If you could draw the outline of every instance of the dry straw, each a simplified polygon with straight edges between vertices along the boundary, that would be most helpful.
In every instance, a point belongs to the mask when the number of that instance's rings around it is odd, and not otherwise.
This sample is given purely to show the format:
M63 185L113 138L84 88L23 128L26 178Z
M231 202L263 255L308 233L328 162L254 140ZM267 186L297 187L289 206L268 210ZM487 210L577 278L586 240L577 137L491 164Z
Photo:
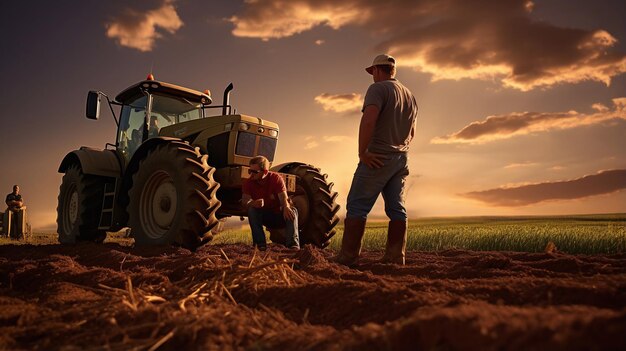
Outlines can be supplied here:
M285 285L289 287L306 282L293 268L293 264L298 261L287 259L271 259L268 252L263 258L256 249L251 259L246 265L235 264L220 248L220 258L226 262L224 265L207 258L207 262L212 266L211 270L221 272L208 281L197 282L187 287L191 293L179 301L180 310L186 311L186 303L193 303L202 304L215 297L226 298L235 305L238 305L232 291L243 288L256 291L260 288L268 286L278 286Z
M231 304L249 312L245 305L239 305L235 297L238 290L255 291L268 287L293 287L305 283L305 279L292 268L297 261L293 259L270 257L269 251L263 255L256 249L249 261L235 262L221 248L218 255L209 255L201 264L189 267L185 278L175 283L176 289L168 288L162 284L157 285L135 286L130 275L125 275L125 290L98 283L99 288L105 290L118 297L121 304L125 306L132 315L139 315L146 309L150 309L156 304L163 304L168 311L163 313L177 313L170 308L174 307L180 312L194 316L198 313L197 307L213 302ZM130 329L125 330L122 344L108 346L133 346L146 350L157 350L174 337L178 329L172 328L166 334L162 323L157 322L136 326L142 329L152 329L152 337L148 339L135 339L126 334ZM275 320L285 320L278 312L259 303L260 308ZM257 328L251 333L260 335L264 325L251 312L250 315Z
M202 269L217 273L212 279L197 281L193 275L186 278L181 285L177 285L190 293L178 301L178 307L185 312L187 303L204 303L215 297L226 298L237 306L237 302L231 291L242 288L251 289L256 291L260 288L271 286L279 286L283 285L290 287L306 282L293 268L293 264L298 261L284 258L276 259L268 258L269 254L262 257L256 249L251 259L245 266L234 263L220 248L221 255L218 257L224 260L226 264L222 264L221 260L212 260L208 256L205 263L196 268ZM134 287L130 276L126 276L125 289L114 288L103 284L98 284L99 287L121 295L121 302L133 311L138 311L139 307L146 304L163 303L169 301L165 298Z

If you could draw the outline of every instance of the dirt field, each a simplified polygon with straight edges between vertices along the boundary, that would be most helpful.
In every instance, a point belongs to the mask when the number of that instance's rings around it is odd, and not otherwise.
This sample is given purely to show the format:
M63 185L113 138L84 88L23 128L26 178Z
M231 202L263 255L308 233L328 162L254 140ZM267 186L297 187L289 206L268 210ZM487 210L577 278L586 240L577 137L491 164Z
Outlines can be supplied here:
M74 246L0 246L0 349L25 350L133 349L146 350L242 349L311 350L413 350L418 349L467 350L573 350L626 349L626 255L573 256L556 253L474 252L470 251L410 252L405 267L375 263L381 252L366 252L360 266L352 269L329 263L332 252L307 247L297 253L271 244L269 252L259 253L244 245L209 245L194 253L178 248L135 249L114 244L83 244Z

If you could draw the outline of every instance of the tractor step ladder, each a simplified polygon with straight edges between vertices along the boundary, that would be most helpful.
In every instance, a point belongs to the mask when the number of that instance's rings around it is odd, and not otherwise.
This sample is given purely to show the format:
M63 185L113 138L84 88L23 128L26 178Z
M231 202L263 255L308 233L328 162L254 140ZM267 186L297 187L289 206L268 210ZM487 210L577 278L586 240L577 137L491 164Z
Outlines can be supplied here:
M104 190L104 194L103 199L102 208L98 230L108 230L112 226L113 218L113 210L115 202L115 192L117 184L117 178L114 183L105 183Z

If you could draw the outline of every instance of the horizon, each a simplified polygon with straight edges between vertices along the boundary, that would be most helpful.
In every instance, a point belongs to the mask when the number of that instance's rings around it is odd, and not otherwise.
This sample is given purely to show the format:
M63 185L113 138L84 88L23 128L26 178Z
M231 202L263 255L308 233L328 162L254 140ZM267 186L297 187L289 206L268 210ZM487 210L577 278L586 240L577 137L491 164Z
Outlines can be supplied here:
M508 220L527 219L575 219L591 217L596 217L600 219L606 217L625 217L618 220L626 220L626 213L593 213L591 214L567 214L545 215L529 215L507 216L504 215L498 216L483 215L479 216L445 216L425 217L409 218L409 222L436 220L448 220L471 219L504 219ZM249 230L249 224L234 217L230 217L224 228L226 230L234 228L238 228L241 230ZM56 226L53 227L33 228L33 231L39 232L41 234L56 234ZM383 223L389 220L386 216L370 216L368 219L368 223ZM346 217L345 216L338 217L342 220ZM338 225L339 226L343 225L342 221ZM55 231L54 233L47 231ZM117 232L123 231L123 229Z
M413 92L420 108L415 137L409 150L411 174L407 180L407 208L410 219L435 218L601 215L626 213L626 28L623 24L626 3L615 0L590 3L559 0L502 2L491 0L472 5L459 0L440 2L396 0L383 7L369 0L347 0L319 3L312 0L236 2L216 1L209 10L201 1L163 0L133 2L82 3L65 6L48 3L9 3L2 15L3 34L0 42L6 54L0 59L2 121L0 155L4 165L0 185L6 195L14 184L19 184L33 229L55 228L57 197L62 175L56 171L65 154L82 146L101 148L115 140L116 127L108 107L103 106L98 122L83 117L87 91L97 89L112 97L152 72L156 79L201 91L210 89L217 105L228 82L235 83L230 103L241 113L279 123L280 133L275 162L300 161L322 168L339 193L340 217L345 217L345 201L357 160L357 137L362 99L372 79L364 70L378 53L389 52L398 62L397 78ZM385 217L380 197L371 214L372 220Z

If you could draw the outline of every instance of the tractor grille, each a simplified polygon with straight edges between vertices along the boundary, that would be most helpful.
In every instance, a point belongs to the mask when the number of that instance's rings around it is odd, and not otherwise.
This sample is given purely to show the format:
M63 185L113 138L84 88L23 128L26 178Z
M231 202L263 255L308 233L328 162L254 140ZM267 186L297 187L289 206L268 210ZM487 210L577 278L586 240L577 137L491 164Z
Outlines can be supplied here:
M258 154L264 156L271 162L273 161L274 156L277 143L277 139L270 138L268 137L260 136L260 140Z
M272 163L274 156L277 143L277 139L246 132L239 132L238 135L235 153L241 156L252 157L258 155L265 156ZM255 148L257 143L257 138L259 139L258 144L258 149Z
M236 154L238 155L250 157L254 156L254 152L256 140L256 135L251 133L241 132L237 136Z

